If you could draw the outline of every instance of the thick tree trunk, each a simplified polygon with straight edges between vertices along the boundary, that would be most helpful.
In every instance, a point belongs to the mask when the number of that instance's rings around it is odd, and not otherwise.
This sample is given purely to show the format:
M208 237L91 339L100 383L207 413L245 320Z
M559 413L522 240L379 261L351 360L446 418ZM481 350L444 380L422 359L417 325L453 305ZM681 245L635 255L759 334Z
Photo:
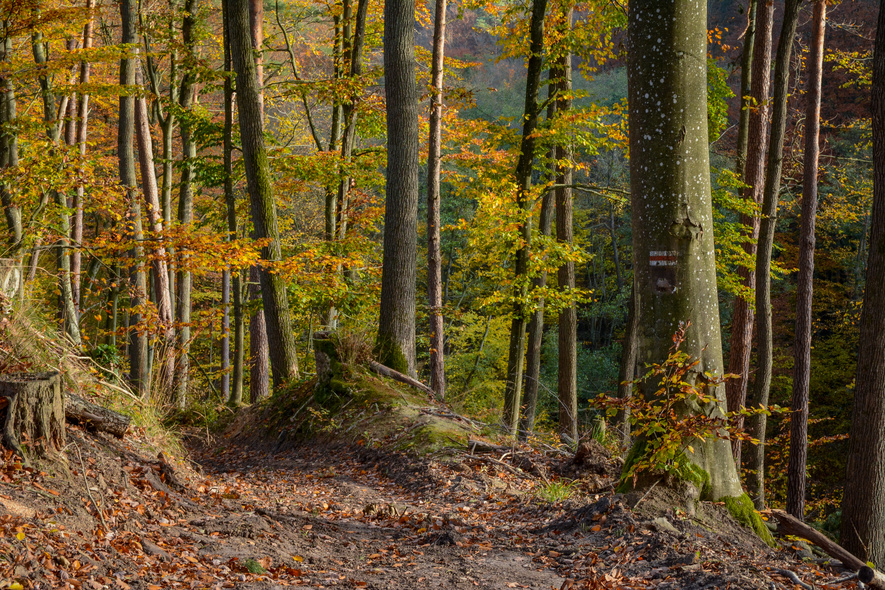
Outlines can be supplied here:
M663 4L654 0L632 0L629 6L628 34L630 39L628 75L631 189L637 309L639 317L638 363L661 363L668 357L674 333L684 324L686 333L683 351L700 362L688 379L703 379L704 372L722 376L723 369L713 237L713 224L708 153L706 81L706 2L699 0L679 0ZM710 476L701 493L713 499L742 494L728 440L710 439L684 450L687 459ZM724 386L710 390L719 400L711 407L685 409L720 416L725 402ZM643 396L655 396L655 383L647 383Z
M382 277L379 325L376 347L379 362L396 370L414 377L416 373L415 358L415 311L417 246L416 241L418 201L419 137L418 93L415 72L415 0L386 0L384 11L384 52L385 86L387 105L387 137L388 151Z
M515 274L513 292L514 302L502 419L505 429L512 436L516 435L521 402L526 342L525 331L529 314L528 303L528 285L529 255L531 243L531 225L529 196L536 141L535 133L539 117L538 94L543 63L544 39L544 22L548 0L533 0L530 25L530 54L527 67L523 126L519 157L515 171L516 199L517 209L523 221L520 228L520 243L517 249L515 264Z
M804 517L807 452L807 429L811 360L812 322L812 305L815 243L815 222L818 194L817 180L818 172L821 87L826 17L826 0L815 0L814 6L812 39L807 64L804 171L801 222L799 245L799 273L797 283L796 319L794 349L794 373L790 424L791 428L786 510L801 521Z
M249 327L251 360L250 369L250 402L254 404L270 395L270 374L268 369L270 361L266 328L265 313L263 309L259 309L251 318ZM254 301L259 299L260 289L258 285L259 275L256 266L250 270L250 284L249 288L250 300Z
M261 93L258 81L249 30L248 0L230 0L229 28L234 69L237 75L237 101L243 155L256 239L269 239L268 245L262 248L262 257L271 263L281 260L282 256L272 182L263 134ZM260 269L260 278L272 372L275 386L280 386L286 381L298 375L298 367L285 284L281 276L266 269Z
M60 454L65 445L65 404L58 371L48 373L30 373L8 374L0 376L0 403L7 402L2 436L4 445L19 454L24 459L47 457L51 458ZM22 441L28 446L27 453L23 453L21 446Z
M747 118L748 137L754 138L752 142L748 141L746 157L743 166L743 180L747 187L744 192L744 199L760 204L764 182L765 160L769 122L768 117L773 18L774 4L768 0L754 0L755 10L750 90L750 104L741 116ZM734 303L728 367L728 372L739 377L726 382L727 411L735 412L743 408L746 402L754 320L754 310L747 299L736 297ZM755 257L760 221L758 215L742 216L741 222L750 229L751 240L744 246L749 255ZM756 280L754 271L741 267L738 271L744 285L751 290L755 290ZM737 466L741 466L742 441L736 438L731 444ZM744 421L742 415L738 420L737 426L742 428Z
M791 54L797 25L800 0L786 0L784 18L775 63L771 137L769 142L756 265L756 328L758 357L753 406L768 406L773 360L770 290L771 284L770 277L771 259L776 223L783 158L783 150L787 116L787 105ZM765 488L764 484L765 464L766 414L760 413L752 418L751 435L760 441L753 450L749 467L748 491L758 511L765 507Z
M440 240L440 184L443 98L443 74L447 1L443 0L436 0L431 79L430 132L428 144L428 201L427 224L428 246L428 291L430 351L430 379L431 387L440 400L445 398L444 328L442 289L442 266Z
M573 302L560 311L558 338L558 391L559 413L558 428L560 436L566 441L578 442L577 362L577 305ZM571 161L573 157L571 145L567 141L556 147L557 175L555 192L557 241L569 250L573 245L573 196L571 187L573 180ZM558 94L557 99L557 114L561 117L567 116L571 109L572 78L571 67L571 53L567 51L557 59L556 73ZM558 268L558 285L561 292L572 295L575 288L575 263L570 260ZM566 15L567 27L571 28L573 10L569 9Z
M860 559L882 565L885 561L885 346L885 0L880 4L873 62L872 115L874 183L871 231L866 283L860 326L860 337L851 430L842 511L841 544Z

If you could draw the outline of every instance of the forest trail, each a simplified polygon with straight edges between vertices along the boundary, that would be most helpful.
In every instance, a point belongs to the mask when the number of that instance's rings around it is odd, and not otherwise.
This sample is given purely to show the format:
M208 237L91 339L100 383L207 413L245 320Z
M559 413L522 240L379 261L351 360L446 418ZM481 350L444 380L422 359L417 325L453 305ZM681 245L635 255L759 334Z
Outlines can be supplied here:
M541 498L542 482L496 457L461 455L457 461L424 460L355 445L304 444L279 453L239 445L236 440L192 439L190 468L162 457L152 459L135 433L122 441L68 428L69 477L58 477L21 467L8 456L0 475L0 588L70 588L136 590L236 588L270 590L292 586L311 588L577 589L582 588L794 588L777 570L790 570L821 588L852 588L855 582L825 585L840 574L816 562L800 563L790 551L773 551L728 517L721 506L705 503L695 516L664 508L673 499L658 490L640 498L603 492L590 495L578 493L582 485L603 483L598 476L577 474L572 484L578 498L557 504Z

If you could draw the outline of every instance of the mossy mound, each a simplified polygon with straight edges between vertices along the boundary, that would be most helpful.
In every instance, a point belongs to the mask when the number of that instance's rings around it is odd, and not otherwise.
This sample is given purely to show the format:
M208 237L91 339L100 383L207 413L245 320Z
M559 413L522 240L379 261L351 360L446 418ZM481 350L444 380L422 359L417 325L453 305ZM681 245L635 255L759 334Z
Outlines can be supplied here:
M257 405L242 409L224 433L226 437L244 439L261 446L281 450L305 441L314 440L357 445L403 452L420 456L439 451L446 447L465 446L468 438L480 434L480 428L472 421L455 414L444 405L427 399L426 395L409 387L377 375L362 367L342 366L341 376L318 386L316 379L290 386Z
M729 512L737 521L754 531L765 543L771 547L776 547L776 542L759 514L755 509L753 503L747 494L742 494L741 496L735 497L726 497L721 499Z

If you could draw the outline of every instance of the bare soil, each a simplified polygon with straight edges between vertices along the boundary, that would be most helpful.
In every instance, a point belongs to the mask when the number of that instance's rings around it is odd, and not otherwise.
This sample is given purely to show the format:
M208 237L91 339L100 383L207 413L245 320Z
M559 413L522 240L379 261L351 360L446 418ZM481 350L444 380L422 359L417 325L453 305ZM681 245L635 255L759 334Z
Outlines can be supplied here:
M778 571L789 570L817 588L853 588L855 581L826 585L844 572L822 560L800 561L788 541L782 549L771 549L729 516L723 506L702 502L694 513L677 507L680 497L662 486L644 495L613 493L613 482L621 464L593 442L578 460L556 449L477 454L444 449L426 458L366 446L365 440L337 445L319 441L261 445L235 427L230 437L190 437L187 460L151 455L138 431L120 441L69 426L66 466L44 471L22 467L10 452L0 465L0 588L69 588L137 590L229 588L271 590L290 586L386 589L415 588L473 589L666 588L793 588L794 584ZM552 503L550 494L565 487L571 498Z

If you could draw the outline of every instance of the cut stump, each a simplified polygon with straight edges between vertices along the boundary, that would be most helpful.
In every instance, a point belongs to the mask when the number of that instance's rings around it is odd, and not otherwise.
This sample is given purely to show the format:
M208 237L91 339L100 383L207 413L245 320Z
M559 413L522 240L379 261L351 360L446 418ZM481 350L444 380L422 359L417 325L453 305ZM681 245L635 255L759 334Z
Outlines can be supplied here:
M51 458L60 454L65 445L65 403L62 393L59 372L46 372L44 373L23 373L0 375L0 406L5 402L5 415L3 419L2 441L5 446L26 459L42 457ZM28 451L27 455L22 448L23 441Z

